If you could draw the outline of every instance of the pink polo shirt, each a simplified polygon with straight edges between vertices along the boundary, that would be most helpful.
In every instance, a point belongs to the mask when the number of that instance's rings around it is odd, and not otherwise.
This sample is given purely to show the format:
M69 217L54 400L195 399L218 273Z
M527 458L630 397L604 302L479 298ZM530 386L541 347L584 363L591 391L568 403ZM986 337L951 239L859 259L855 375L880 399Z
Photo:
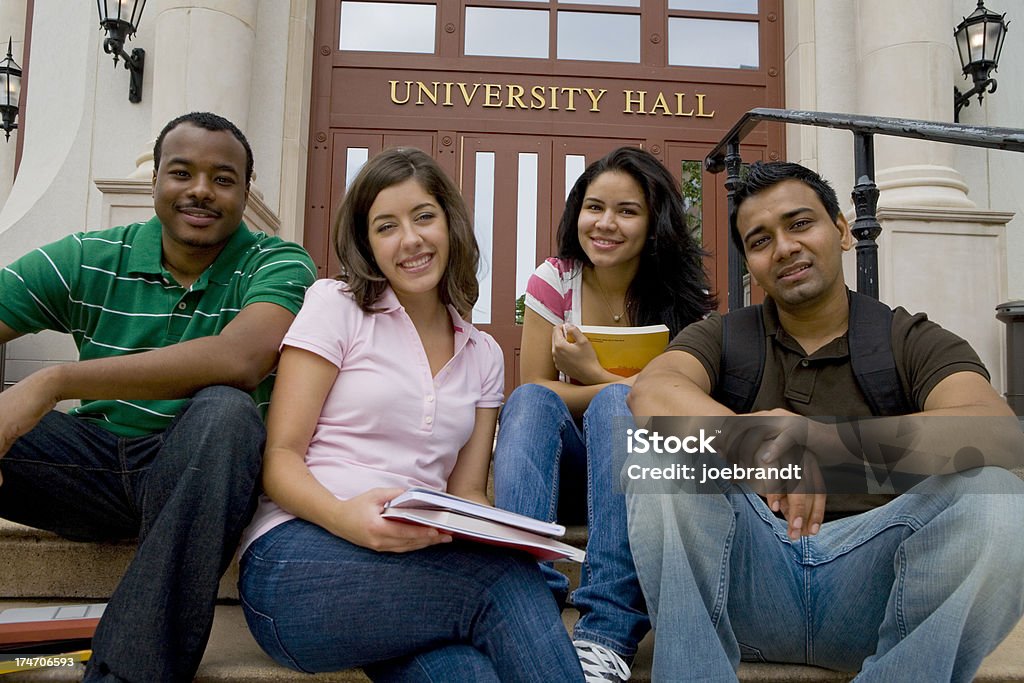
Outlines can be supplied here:
M427 487L444 491L459 452L473 432L476 408L497 408L503 402L503 355L493 338L473 327L449 307L455 334L454 355L435 377L431 375L428 360L415 327L389 287L375 305L381 312L368 314L361 310L344 283L334 280L318 280L307 291L304 303L281 344L310 351L336 364L341 372L328 393L304 460L315 478L340 499L348 499L375 487ZM262 534L293 517L263 494L254 517L243 536L242 550Z

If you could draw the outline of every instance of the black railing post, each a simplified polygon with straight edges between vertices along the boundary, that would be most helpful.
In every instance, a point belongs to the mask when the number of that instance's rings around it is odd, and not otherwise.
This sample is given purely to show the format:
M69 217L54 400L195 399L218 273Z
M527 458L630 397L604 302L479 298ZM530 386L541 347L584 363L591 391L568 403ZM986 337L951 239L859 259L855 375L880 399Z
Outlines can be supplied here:
M729 219L728 254L728 306L730 311L744 307L744 293L742 271L743 262L742 255L736 247L732 239L733 226L732 221L734 210L734 195L739 186L742 161L740 153L740 144L738 139L734 139L728 142L727 153L724 160L727 174L725 185L727 192L727 208Z
M857 239L856 250L857 274L857 291L875 299L879 299L878 256L878 247L876 240L882 229L876 217L876 213L879 191L874 180L873 136L869 133L854 132L854 147L856 183L851 194L856 213L855 220L852 226L852 234Z

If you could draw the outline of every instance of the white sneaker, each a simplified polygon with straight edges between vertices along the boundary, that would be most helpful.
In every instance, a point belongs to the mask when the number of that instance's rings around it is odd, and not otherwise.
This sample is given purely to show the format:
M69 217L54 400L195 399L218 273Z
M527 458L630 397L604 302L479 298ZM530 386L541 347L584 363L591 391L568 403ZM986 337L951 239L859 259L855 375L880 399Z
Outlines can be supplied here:
M617 683L630 680L630 668L619 655L606 647L590 641L582 640L574 640L573 642L583 670L586 683L606 683L610 681Z

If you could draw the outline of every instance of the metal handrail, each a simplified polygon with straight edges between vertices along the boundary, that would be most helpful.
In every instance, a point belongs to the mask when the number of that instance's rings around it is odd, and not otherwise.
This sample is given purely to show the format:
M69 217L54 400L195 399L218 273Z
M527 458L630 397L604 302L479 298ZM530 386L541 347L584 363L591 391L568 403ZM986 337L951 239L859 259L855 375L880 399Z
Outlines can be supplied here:
M740 180L740 142L762 121L767 121L850 130L854 133L856 182L852 194L856 215L851 231L857 239L857 291L878 299L877 237L882 231L875 215L879 191L874 181L874 161L873 138L876 134L977 147L1024 152L1024 129L981 126L910 119L812 111L765 108L755 108L745 113L705 158L705 169L711 173L727 172L728 214L733 215L734 194ZM730 238L728 244L728 302L730 310L743 306L742 258Z

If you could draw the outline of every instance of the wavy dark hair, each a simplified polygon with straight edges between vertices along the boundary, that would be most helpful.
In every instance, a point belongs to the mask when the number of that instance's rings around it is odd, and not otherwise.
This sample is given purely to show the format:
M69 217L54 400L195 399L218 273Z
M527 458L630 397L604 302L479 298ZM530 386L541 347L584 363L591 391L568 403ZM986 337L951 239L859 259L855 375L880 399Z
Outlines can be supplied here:
M836 192L830 183L813 170L793 162L767 162L757 161L751 165L741 177L740 183L734 195L733 208L729 215L730 237L740 254L745 254L745 246L737 224L738 210L744 201L781 183L790 180L796 180L805 184L814 191L834 224L841 212Z
M633 178L643 190L649 217L646 240L640 258L639 268L626 293L626 308L632 325L666 324L672 336L716 307L702 259L706 255L691 235L679 183L651 153L637 147L622 147L589 165L569 192L557 232L558 256L577 260L587 266L593 266L579 241L578 222L588 187L595 178L605 172L623 172Z
M416 148L395 148L381 153L369 160L359 172L347 192L332 227L334 246L343 270L336 278L346 282L362 309L367 312L376 312L375 305L389 283L373 258L369 237L368 213L381 190L414 178L428 194L435 198L448 220L449 260L438 286L442 302L453 306L463 318L468 318L478 297L477 269L479 252L468 211L458 188L430 156Z

